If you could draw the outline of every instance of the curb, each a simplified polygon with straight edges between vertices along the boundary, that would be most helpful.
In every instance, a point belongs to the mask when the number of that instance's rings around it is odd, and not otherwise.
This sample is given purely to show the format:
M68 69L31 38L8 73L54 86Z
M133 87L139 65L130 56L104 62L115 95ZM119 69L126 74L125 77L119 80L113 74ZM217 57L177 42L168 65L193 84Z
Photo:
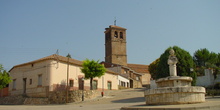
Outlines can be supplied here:
M197 107L184 107L180 108L182 107L178 108L150 108L136 107L123 107L119 110L206 110L210 109L210 110L214 108L220 108L220 104L219 106L211 106Z

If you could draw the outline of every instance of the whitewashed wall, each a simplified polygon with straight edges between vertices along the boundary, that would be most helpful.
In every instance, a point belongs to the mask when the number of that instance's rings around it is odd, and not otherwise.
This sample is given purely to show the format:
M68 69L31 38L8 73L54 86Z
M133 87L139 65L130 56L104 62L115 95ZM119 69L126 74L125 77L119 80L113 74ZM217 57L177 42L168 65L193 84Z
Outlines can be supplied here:
M122 86L121 82L125 82L125 87L130 87L130 83L129 79L123 77L119 75L118 76L118 85Z
M205 76L201 76L197 77L197 84L195 85L200 86L202 86L207 87L214 84L218 82L220 82L220 75L217 75L217 77L215 80L213 74L213 70L209 69L205 69Z

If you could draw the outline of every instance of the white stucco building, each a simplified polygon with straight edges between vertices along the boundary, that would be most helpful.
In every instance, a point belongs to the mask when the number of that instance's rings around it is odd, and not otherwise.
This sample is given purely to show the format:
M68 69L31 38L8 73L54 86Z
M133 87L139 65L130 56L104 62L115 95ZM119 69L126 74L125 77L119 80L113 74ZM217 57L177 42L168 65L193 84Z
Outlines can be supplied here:
M53 91L66 90L67 84L67 73L68 75L68 84L69 90L78 90L83 88L87 91L90 87L90 83L88 78L88 80L83 80L84 75L81 71L82 63L84 62L70 58L65 57L54 54L55 55L48 56L37 60L22 64L14 66L10 71L10 74L12 78L12 82L9 85L9 91L10 95L19 95L24 94L28 96L35 97L47 97L48 93L48 92ZM100 78L94 78L93 81L93 85L95 89L100 90L117 90L118 88L118 74L109 70L107 70L105 74Z

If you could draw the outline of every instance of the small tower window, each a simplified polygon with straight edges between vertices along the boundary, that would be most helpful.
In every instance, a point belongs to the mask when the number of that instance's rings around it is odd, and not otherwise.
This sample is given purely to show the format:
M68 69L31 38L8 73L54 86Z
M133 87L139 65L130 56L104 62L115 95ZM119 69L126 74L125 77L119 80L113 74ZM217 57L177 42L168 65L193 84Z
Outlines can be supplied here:
M116 30L114 36L116 38L118 38L118 32Z
M120 32L120 39L123 39L123 32Z
M32 79L30 79L30 86L32 83Z

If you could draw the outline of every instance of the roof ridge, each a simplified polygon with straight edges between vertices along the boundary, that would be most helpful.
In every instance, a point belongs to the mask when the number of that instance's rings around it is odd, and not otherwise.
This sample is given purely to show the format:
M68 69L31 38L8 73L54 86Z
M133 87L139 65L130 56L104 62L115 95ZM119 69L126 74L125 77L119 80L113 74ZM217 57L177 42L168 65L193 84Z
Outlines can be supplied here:
M57 60L58 58L58 61L67 62L68 60L68 58L60 55L54 54L48 56L41 58L40 58L36 60L31 61L24 63L19 64L12 67L9 71L11 71L13 68L26 65L39 62L46 60L51 60L52 59ZM73 64L81 65L82 63L83 62L72 58L70 58L69 62Z
M82 66L83 62L83 61L78 60L71 58L69 58L69 61L68 61L68 57L63 56L55 54L54 54L41 58L39 58L39 59L24 63L13 66L9 71L10 72L13 68L22 66L34 63L40 62L46 60L53 60L51 59L56 60L58 59L58 61L67 63L67 62L71 63L70 64L81 66ZM113 71L107 70L106 72L113 74L116 74L117 76L117 73Z
M150 66L148 65L142 64L138 64L128 63L128 65L141 65Z

